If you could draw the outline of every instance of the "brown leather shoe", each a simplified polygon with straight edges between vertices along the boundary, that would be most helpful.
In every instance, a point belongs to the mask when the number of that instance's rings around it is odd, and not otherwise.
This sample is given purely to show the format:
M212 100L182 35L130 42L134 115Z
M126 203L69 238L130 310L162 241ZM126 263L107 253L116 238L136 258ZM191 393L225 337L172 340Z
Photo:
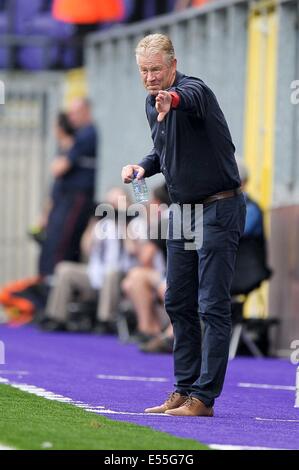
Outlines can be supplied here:
M187 396L182 395L177 392L172 392L169 397L162 405L150 408L145 409L144 412L147 413L165 413L167 409L168 410L176 409L185 403L188 398Z
M189 397L184 404L179 407L166 410L165 414L173 416L196 416L211 417L214 415L214 411L212 407L208 407L200 400L194 397Z

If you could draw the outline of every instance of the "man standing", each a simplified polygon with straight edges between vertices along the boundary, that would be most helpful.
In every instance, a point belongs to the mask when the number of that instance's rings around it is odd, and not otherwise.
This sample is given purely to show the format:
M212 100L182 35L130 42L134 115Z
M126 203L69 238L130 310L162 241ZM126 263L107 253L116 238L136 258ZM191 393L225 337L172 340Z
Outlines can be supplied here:
M186 250L185 238L177 239L171 237L167 240L168 258L165 306L174 328L174 369L176 381L175 390L162 405L145 409L149 413L164 413L175 416L213 416L214 399L221 394L227 365L231 328L230 291L239 239L243 232L245 219L245 202L240 187L240 180L234 154L235 150L226 121L214 94L202 80L179 73L176 69L177 62L171 40L163 34L153 34L142 39L136 47L137 62L143 83L149 94L146 101L146 112L151 130L154 147L150 154L145 157L139 165L126 165L122 171L123 183L131 183L134 171L138 178L149 177L161 171L164 175L172 202L181 207L185 204L192 204L192 226L195 226L195 205L203 204L203 243L194 250ZM176 221L174 211L169 221L170 234ZM200 317L204 325L203 337L201 333Z
M97 132L92 122L91 106L88 99L82 98L73 101L70 106L69 119L76 131L73 144L66 153L54 159L51 170L55 180L55 184L52 196L53 203L46 228L46 238L43 243L39 263L39 273L44 276L51 276L56 265L61 261L80 261L80 240L94 209L95 166L97 149Z

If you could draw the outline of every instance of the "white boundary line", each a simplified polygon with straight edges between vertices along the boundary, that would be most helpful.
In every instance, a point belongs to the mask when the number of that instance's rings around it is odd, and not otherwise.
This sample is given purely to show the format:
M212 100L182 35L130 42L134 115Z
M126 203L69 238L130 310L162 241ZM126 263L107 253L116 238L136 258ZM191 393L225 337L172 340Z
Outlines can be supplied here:
M71 398L58 394L48 391L43 388L32 385L12 382L9 382L7 379L0 377L0 383L4 383L22 391L28 393L50 400L71 404L72 405L83 409L86 411L98 414L105 414L128 415L143 415L148 416L149 414L147 413L116 411L104 408L105 406L98 405L94 406L80 401L76 401ZM164 414L154 414L161 416L168 417L168 415Z
M67 403L83 409L88 412L99 414L130 415L143 416L158 416L169 417L169 415L159 413L153 414L146 413L114 411L115 410L105 409L105 407L100 405L94 406L87 404L81 401L76 401L68 397L63 396L33 385L10 382L7 378L0 377L0 382L11 386L22 391L50 400ZM282 449L263 447L241 446L232 445L210 444L206 443L211 449L226 450L285 450L287 449ZM260 421L296 422L299 422L299 420L272 419L256 417L255 420ZM0 450L15 450L12 448L0 444ZM253 385L259 385L258 383ZM245 384L246 387L248 384Z
M95 376L97 377L95 378L106 380L110 380L129 381L133 381L152 382L169 382L169 379L161 377L144 377L124 376L119 376L109 375L99 374Z
M5 445L2 445L0 442L0 451L5 450L16 450L15 448L9 447Z
M109 414L124 415L149 416L158 416L169 417L169 415L167 415L164 413L155 413L149 414L151 413L137 412L128 412L116 411L108 409L97 410L93 408L93 409L86 408L85 410L91 412L98 414Z
M238 383L237 385L238 387L249 388L267 389L274 390L296 391L296 387L294 386L276 385L266 384L246 383Z
M280 422L290 422L299 423L299 419L287 419L271 418L266 418L256 417L255 420L259 421L263 421Z
M216 450L270 450L268 451L277 450L286 450L288 449L274 448L267 447L247 446L228 445L214 444L208 444L211 449Z
M0 370L0 375L16 375L20 376L29 375L29 372L27 371L21 371L23 370L18 371L4 370Z

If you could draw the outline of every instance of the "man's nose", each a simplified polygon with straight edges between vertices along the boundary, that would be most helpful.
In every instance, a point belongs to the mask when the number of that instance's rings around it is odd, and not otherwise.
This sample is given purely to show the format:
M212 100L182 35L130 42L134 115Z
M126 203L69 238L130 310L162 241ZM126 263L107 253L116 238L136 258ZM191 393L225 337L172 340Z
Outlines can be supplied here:
M147 77L148 81L154 81L156 77L154 72L148 71Z

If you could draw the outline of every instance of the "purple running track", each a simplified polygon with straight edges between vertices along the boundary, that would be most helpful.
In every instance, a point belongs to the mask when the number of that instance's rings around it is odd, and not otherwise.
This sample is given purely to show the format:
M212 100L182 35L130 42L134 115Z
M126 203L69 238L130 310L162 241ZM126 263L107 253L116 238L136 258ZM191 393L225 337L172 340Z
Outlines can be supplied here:
M194 439L207 444L259 447L286 449L299 449L299 408L294 408L296 367L286 360L274 359L258 359L239 357L230 362L223 392L220 398L216 401L214 418L193 418L171 417L164 415L148 415L142 414L145 407L152 406L164 401L167 394L173 390L172 359L171 355L149 354L140 353L135 345L123 345L115 337L64 333L43 333L32 327L12 328L0 326L0 340L4 342L6 365L0 365L0 376L14 382L37 386L72 399L126 414L102 414L109 418L151 427L177 436ZM240 383L277 385L281 388L261 388L240 386ZM131 380L98 378L97 375L120 376L131 377ZM161 381L137 381L137 378L161 378ZM17 371L24 371L28 373L23 375Z

